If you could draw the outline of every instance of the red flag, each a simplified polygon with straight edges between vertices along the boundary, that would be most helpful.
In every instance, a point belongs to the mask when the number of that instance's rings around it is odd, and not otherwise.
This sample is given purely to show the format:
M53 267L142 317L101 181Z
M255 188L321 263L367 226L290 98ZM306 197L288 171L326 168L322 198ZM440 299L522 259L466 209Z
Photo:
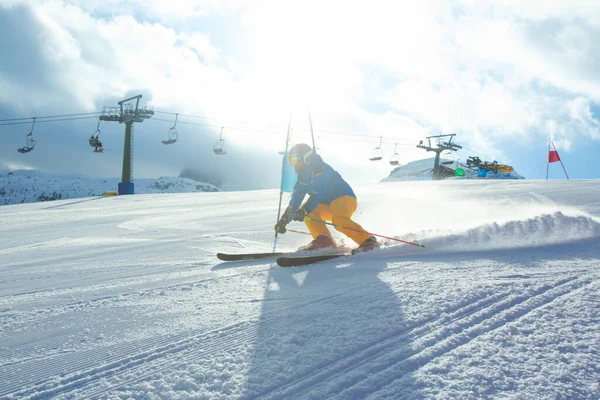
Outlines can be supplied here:
M557 151L555 150L551 151L549 151L548 156L548 162L551 163L560 161L560 158Z

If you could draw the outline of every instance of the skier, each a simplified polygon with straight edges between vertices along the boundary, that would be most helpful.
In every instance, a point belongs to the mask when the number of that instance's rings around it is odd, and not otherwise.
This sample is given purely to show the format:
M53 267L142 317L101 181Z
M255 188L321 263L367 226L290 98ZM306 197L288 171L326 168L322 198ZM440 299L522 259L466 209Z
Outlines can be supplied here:
M275 231L282 234L286 232L286 225L290 223L292 219L296 221L304 221L314 239L304 249L311 250L337 246L326 224L313 220L322 220L331 221L337 230L349 237L360 246L353 251L353 253L372 250L380 247L377 239L369 234L358 224L351 219L357 207L356 195L348 183L329 165L305 143L298 143L289 150L288 161L293 167L298 177L290 202L279 222L275 226ZM307 194L311 194L305 203L301 204Z
M94 147L94 152L103 152L101 140L100 142L99 138L99 133L98 135L94 137L94 135L92 134L89 140L90 146Z
M97 137L96 139L96 145L94 151L95 152L99 152L103 153L102 143Z

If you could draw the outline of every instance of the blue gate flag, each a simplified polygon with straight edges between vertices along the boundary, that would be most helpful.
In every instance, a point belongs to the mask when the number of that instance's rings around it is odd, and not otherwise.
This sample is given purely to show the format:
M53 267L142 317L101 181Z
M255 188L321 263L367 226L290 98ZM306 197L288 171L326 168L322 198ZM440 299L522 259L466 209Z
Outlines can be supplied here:
M288 154L284 153L282 160L282 165L281 188L281 192L293 192L295 185L297 181L297 175L294 170L293 166L289 164L288 160Z

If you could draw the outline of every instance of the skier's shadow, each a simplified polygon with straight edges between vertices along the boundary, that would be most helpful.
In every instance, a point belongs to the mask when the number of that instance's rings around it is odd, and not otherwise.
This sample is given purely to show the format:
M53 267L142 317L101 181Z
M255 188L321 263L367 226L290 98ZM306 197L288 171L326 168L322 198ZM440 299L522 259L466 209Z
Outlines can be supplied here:
M387 260L362 258L360 262L351 258L344 264L339 260L304 267L282 268L272 267L266 284L263 306L250 365L246 374L246 382L242 398L252 399L264 396L284 399L293 398L364 398L380 390L392 390L387 385L398 379L402 379L402 396L418 399L420 395L413 388L411 373L391 377L389 373L378 376L376 385L371 380L373 375L396 363L387 356L390 350L409 351L411 343L398 332L405 332L407 323L399 301L393 289L378 276L387 266ZM386 392L393 398L395 393Z

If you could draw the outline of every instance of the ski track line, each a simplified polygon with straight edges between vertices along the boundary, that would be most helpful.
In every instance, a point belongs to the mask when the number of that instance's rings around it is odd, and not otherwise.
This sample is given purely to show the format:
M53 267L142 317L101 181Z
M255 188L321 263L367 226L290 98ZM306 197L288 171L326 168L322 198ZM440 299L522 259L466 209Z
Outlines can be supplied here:
M379 338L374 341L335 360L329 361L323 366L314 366L312 371L305 375L296 377L292 380L277 387L258 394L252 394L258 398L268 398L272 396L276 398L293 398L294 394L302 393L316 383L324 382L335 376L343 375L347 371L358 367L360 363L376 358L382 353L388 352L399 343L406 341L409 336L421 335L428 330L433 330L436 325L441 325L440 314L448 314L448 318L456 319L471 315L490 305L502 300L510 295L510 293L500 293L483 298L467 305L462 305L444 310L439 314L432 315L414 325L401 328L383 338Z
M59 338L67 334L68 332L56 334L51 337L35 339L24 343L25 347L30 347L29 353L39 352L39 341L43 342L55 338ZM123 295L116 295L114 296L107 296L102 298L84 302L73 303L67 306L68 308L73 309L83 304L88 305L88 303L103 301L115 298L122 298ZM187 283L176 284L165 287L155 288L142 292L144 294L156 291L162 291L166 289L172 289L177 287L191 285L188 281ZM181 335L171 336L166 336L160 341L155 344L161 345L161 342L170 342L174 340L181 340L179 336L186 335L185 334ZM217 277L195 282L193 285L221 279L229 278L233 275L227 275L228 276ZM131 346L127 346L126 350L135 350L139 347L145 346L135 344ZM97 352L104 353L108 351L106 348L97 349L91 350L91 353ZM139 292L124 295L126 296L137 296L141 293ZM47 356L42 355L32 359L41 359L48 358ZM0 396L3 392L1 382L0 385ZM2 357L5 357L7 352L1 352ZM241 273L240 274L236 274L232 277L240 276L245 274ZM43 371L36 367L36 372ZM76 311L82 311L78 307ZM12 364L19 364L17 363L9 363Z
M93 307L96 303L118 298L122 299L123 297L146 295L158 291L170 290L186 286L197 286L204 283L222 280L223 279L239 277L252 273L268 272L271 268L270 266L262 269L221 276L199 280L193 280L186 282L176 283L171 285L156 287L124 294L123 293L86 300L57 306L62 312L59 314L63 314L72 310L81 311L81 306L88 307ZM25 314L29 311L20 311L16 313L6 314L3 315L0 311L0 321L5 318L13 318L20 314ZM42 290L38 292L50 293L56 295L56 292L51 290ZM35 343L40 339L35 339L31 341L23 342L22 345L26 345L29 343ZM22 294L17 294L13 295L9 295L9 297L15 296L19 296ZM24 293L25 296L31 293ZM18 298L14 300L17 302Z
M232 335L222 339L233 344L226 346L219 342L215 343L211 347L204 349L189 349L191 345L174 351L180 351L189 350L185 357L186 360L192 360L198 358L206 358L207 355L234 349L247 341L245 339L252 339L258 330L261 329L261 333L268 335L275 334L289 326L293 326L299 323L307 323L319 316L311 313L303 318L298 318L287 323L278 325L276 323L280 317L272 317L257 324L248 328L246 332L235 331ZM49 392L44 393L44 395L61 393L60 394L64 395L64 389L77 389L86 384L99 379L105 375L114 378L115 373L125 372L131 375L135 368L142 370L135 373L136 378L125 381L120 381L118 385L114 386L101 388L99 392L90 393L86 393L86 398L96 398L101 395L129 384L140 381L146 378L166 370L172 369L181 364L176 360L159 360L159 365L149 366L142 363L152 360L141 360L133 365L120 366L110 371L105 368L98 371L102 376L96 376L84 381L74 382L68 388L64 385ZM347 293L337 295L312 301L303 305L305 306L326 300L335 300L335 302L330 302L329 309L339 310L345 308L353 308L352 303L347 301L346 297L351 297L355 300L359 298L367 298L372 293L367 293L367 295L358 297ZM232 341L231 337L235 335L239 336ZM167 356L175 352L169 352L165 354ZM162 354L152 358L157 358L162 356ZM326 313L325 309L322 313Z
M185 267L180 264L180 268L170 271L167 269L160 271L152 271L145 273L139 273L145 267L153 267L149 265L136 265L138 272L132 275L119 275L116 273L111 276L111 281L117 282L121 282L125 279L131 279L132 281L137 278L149 277L162 274L169 274L196 268L206 265L213 265L212 261L196 261L189 267ZM8 303L9 301L16 302L21 304L25 301L39 300L38 298L28 299L25 297L42 293L48 293L56 296L57 288L43 289L32 291L0 295L0 299ZM205 281L216 280L223 278L244 275L253 272L261 272L253 270L251 271L241 272L237 274L232 274L214 277L199 281L192 281L195 283L200 283ZM190 284L191 282L176 284L169 286L164 287L166 288L180 286L186 284ZM101 300L105 298L117 297L118 295L95 299L89 301ZM117 287L126 286L126 284L118 284L107 287ZM154 281L146 282L149 283L159 282L165 278L159 278ZM71 287L57 289L60 291L66 291L71 289ZM261 271L267 271L271 268L267 267ZM76 305L79 303L72 303L67 305ZM193 280L193 275L188 277ZM155 290L158 288L148 289ZM101 288L106 290L106 287Z
M374 386L379 393L387 385L388 391L397 392L389 386L406 375L419 369L433 360L469 343L481 336L489 333L519 319L524 316L562 297L571 294L581 288L592 283L592 279L575 277L570 279L564 279L551 287L543 286L534 291L531 296L519 296L496 309L492 308L488 311L483 312L475 321L465 321L452 328L449 335L442 330L426 342L427 346L411 351L398 351L386 355L375 365L365 367L366 371L362 371L358 376L344 376L344 390L340 392L336 389L336 395L327 398L332 399L365 398L373 393Z
M367 383L364 387L382 387L380 374L400 363L404 369L415 370L435 358L467 343L482 334L487 333L544 305L587 284L589 280L574 282L578 278L566 278L549 287L547 283L528 296L520 295L514 297L509 294L493 295L468 306L443 312L450 315L442 320L433 316L415 326L404 328L375 343L332 362L311 373L299 377L281 386L259 394L253 394L252 398L279 399L300 398L315 389L321 398L332 399L336 394L340 398L365 398L368 394L364 391L349 391L367 381L376 381L372 386ZM403 348L395 349L402 343L411 344L413 340L431 336L426 342L427 347L418 349ZM412 370L401 372L391 371L386 378L394 381ZM490 328L477 331L478 326L485 326L487 321L495 319L498 321ZM462 336L470 334L471 330L475 332L468 339L457 342ZM521 310L519 305L530 302L534 304ZM434 349L439 346L439 351L427 355L427 350ZM444 333L450 326L455 333L448 335ZM508 314L506 318L495 318L496 314ZM416 364L413 359L423 359ZM479 316L473 321L468 317ZM544 296L548 292L558 293Z
M276 334L286 328L295 326L300 323L308 323L329 310L323 310L317 314L313 313L308 313L302 318L297 318L286 323L277 325L280 319L279 316L272 316L251 327L254 331L249 330L242 336L232 341L227 337L227 341L234 343L234 344L217 348L207 353L205 349L192 349L185 357L186 360L200 359L204 358L208 355L220 352L232 350L247 342L245 340L255 338L258 331L265 336L271 336ZM105 393L142 380L158 373L175 368L182 364L176 361L164 360L160 363L160 369L143 366L142 369L150 370L149 372L141 371L145 375L136 374L136 378L121 382L118 385L107 388L102 388L100 392L95 392L92 394L86 394L86 397L95 398ZM302 304L303 307L328 300L333 300L336 302L328 304L329 309L340 310L352 308L346 297L359 298L367 298L371 296L366 295L357 297L345 292L329 296ZM286 308L292 307L297 309L299 305L294 305ZM128 369L127 373L132 374ZM366 285L356 285L364 287Z
M104 347L87 351L85 355L75 353L57 363L50 362L45 366L40 365L40 360L36 362L36 368L32 368L33 374L28 375L27 380L35 384L28 388L13 392L23 386L23 382L8 382L0 383L0 396L8 394L38 398L61 394L66 389L76 389L86 384L121 371L129 373L132 368L148 369L152 371L125 383L121 382L117 387L121 387L128 383L137 381L163 370L174 368L182 363L168 360L162 362L169 365L158 370L154 367L145 366L147 362L194 347L198 343L210 343L209 348L201 348L194 351L200 357L227 350L246 343L246 340L254 338L257 332L267 326L269 333L274 334L284 328L300 322L307 322L319 316L309 313L300 321L291 319L287 324L278 325L280 309L277 314L259 322L247 321L206 332L200 332L192 335L188 332L173 336L164 336L158 342L152 339L134 343L122 347L118 345L110 346L116 350ZM352 304L345 298L353 295L352 290L327 296L301 304L304 308L316 303L331 303L328 307L338 309L345 304ZM104 365L100 367L94 367L102 357ZM96 396L115 388L104 388ZM298 304L291 304L287 308L298 308ZM240 336L235 341L231 341L231 336ZM59 381L59 386L53 388L48 386L54 385ZM56 380L57 370L62 377ZM30 370L19 365L19 369ZM111 357L105 358L108 353ZM36 384L35 380L42 381Z
M68 255L70 256L57 255L44 260L47 263L59 264L62 263L71 263L76 264L76 263L88 260L94 260L106 254L106 250L94 250L90 251L81 249L81 253L85 252L86 257L82 259L81 257L77 258L77 255ZM140 242L133 243L129 243L117 249L119 251L130 253L136 251L144 250L148 247L152 247L149 242L153 241L161 243L161 239L149 239L148 241L144 240ZM30 267L39 267L40 265L38 261L32 261L30 262L26 262L19 264L12 264L5 268L10 269L20 269L18 270L26 269ZM36 244L35 246L42 246L56 242L53 240ZM49 247L59 248L58 246L50 245ZM61 241L58 245L62 245Z
M109 301L116 298L122 299L123 297L146 295L158 291L170 290L190 285L195 286L204 283L229 278L240 277L252 272L255 273L266 272L272 267L268 267L264 269L249 271L245 273L241 273L230 275L206 279L198 281L181 283L125 294L118 294L85 301L79 301L75 303L71 303L60 308L62 312L59 315L67 313L72 310L79 311L83 311L81 306L87 307L95 307L97 302ZM67 329L60 329L57 333L52 335L28 340L17 344L13 344L12 347L18 347L22 354L19 358L19 361L6 362L4 366L20 363L37 359L47 358L47 355L39 355L40 346L44 345L49 348L53 340L56 340L73 332ZM12 356L10 349L6 350L2 349L0 352L0 359L5 359ZM358 285L350 286L350 290L356 287L363 287L364 285ZM280 301L283 299L272 299L272 301ZM237 301L244 303L248 301ZM224 303L233 303L231 302L221 302ZM316 299L317 302L322 300ZM304 303L307 305L311 303Z

